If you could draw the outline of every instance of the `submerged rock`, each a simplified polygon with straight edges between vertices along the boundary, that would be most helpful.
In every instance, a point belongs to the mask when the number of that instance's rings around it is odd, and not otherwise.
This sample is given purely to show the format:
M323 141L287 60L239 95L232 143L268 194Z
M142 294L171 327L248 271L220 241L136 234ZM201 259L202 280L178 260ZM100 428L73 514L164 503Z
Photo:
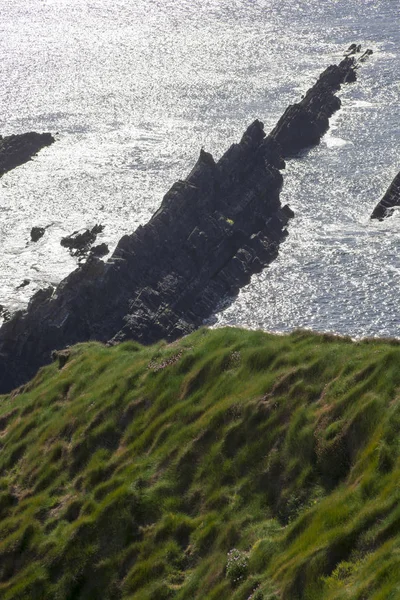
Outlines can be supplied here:
M31 280L29 279L24 279L23 282L16 287L17 290L25 287L30 284Z
M370 219L377 219L381 221L385 218L392 215L395 207L400 206L400 171L395 177L381 200L379 201L371 215Z
M9 171L27 162L43 148L52 144L55 140L53 136L49 133L42 133L30 132L28 133L0 137L0 177Z
M217 308L222 300L233 296L250 281L252 274L259 272L277 256L280 242L287 236L286 226L293 214L289 207L281 207L279 196L283 181L280 171L285 165L285 158L296 154L319 142L329 126L329 118L341 105L335 94L343 83L354 80L356 65L354 58L345 58L340 64L328 67L300 103L290 106L271 133L266 137L262 122L256 120L248 127L239 143L232 145L217 163L209 153L201 150L198 161L185 180L176 182L164 197L160 207L145 226L139 226L134 233L122 237L110 259L105 263L93 256L61 282L55 290L51 289L42 296L35 294L26 311L19 313L0 328L0 391L7 391L31 377L39 366L51 361L51 352L80 341L93 340L114 343L130 338L147 344L161 339L173 340L199 327Z

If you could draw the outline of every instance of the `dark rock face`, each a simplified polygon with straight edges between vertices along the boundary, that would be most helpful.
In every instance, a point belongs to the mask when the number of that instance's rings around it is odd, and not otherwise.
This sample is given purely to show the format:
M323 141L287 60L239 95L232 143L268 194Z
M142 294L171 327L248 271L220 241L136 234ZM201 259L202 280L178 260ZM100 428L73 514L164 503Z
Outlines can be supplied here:
M28 133L0 137L0 177L9 171L27 162L43 148L52 144L55 140L50 133L46 133L40 134L33 131Z
M381 200L379 201L371 215L371 219L377 219L381 221L385 218L392 215L394 207L400 206L400 171L394 179Z
M196 165L185 180L176 182L162 200L161 206L145 226L140 226L133 234L122 237L109 261L104 263L93 255L54 289L41 290L33 296L26 311L16 313L0 330L0 391L5 392L25 381L34 374L38 367L51 361L51 352L77 342L93 339L113 343L132 338L144 343L151 343L162 338L173 340L195 329L216 310L222 299L236 295L241 286L249 283L252 274L260 271L277 256L279 244L287 236L286 225L293 214L289 207L281 207L279 196L283 180L280 171L285 165L284 159L319 142L329 125L328 119L341 104L334 94L343 82L355 80L355 60L346 57L339 65L328 67L300 103L289 107L269 136L265 136L262 123L257 120L249 126L239 143L231 146L217 163L209 153L202 150Z
M90 254L95 257L102 257L108 254L109 252L109 248L107 244L103 243L92 247L90 251Z

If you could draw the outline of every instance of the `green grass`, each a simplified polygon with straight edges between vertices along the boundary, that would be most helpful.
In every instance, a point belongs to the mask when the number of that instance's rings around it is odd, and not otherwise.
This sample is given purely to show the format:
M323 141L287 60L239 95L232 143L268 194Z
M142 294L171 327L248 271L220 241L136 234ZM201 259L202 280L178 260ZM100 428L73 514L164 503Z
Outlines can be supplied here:
M0 399L0 597L5 600L105 600L112 599L147 600L181 599L286 600L379 600L400 598L400 345L390 340L355 342L346 339L300 332L285 337L234 329L202 330L173 344L144 347L129 342L109 349L97 343L82 344L70 349L70 357L62 369L57 361L41 370L27 386Z

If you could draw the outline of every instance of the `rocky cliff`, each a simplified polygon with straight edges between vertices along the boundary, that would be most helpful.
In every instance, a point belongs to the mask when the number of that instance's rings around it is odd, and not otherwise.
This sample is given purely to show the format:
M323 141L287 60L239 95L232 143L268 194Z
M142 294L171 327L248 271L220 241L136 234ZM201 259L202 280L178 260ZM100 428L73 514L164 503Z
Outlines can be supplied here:
M280 171L285 165L284 159L318 143L329 127L329 117L341 106L336 94L342 84L356 79L357 63L355 57L347 57L338 64L328 67L299 103L289 106L271 133L266 137L261 122L257 120L249 126L239 143L231 146L217 163L209 153L202 150L196 165L185 180L176 182L165 196L160 207L148 223L120 240L107 264L93 257L62 281L58 287L39 291L32 299L26 311L20 311L0 329L0 393L9 390L31 377L40 366L51 360L51 351L74 343L91 339L114 343L130 338L147 344L163 338L172 340L195 329L214 312L222 299L235 295L241 287L249 282L252 274L261 270L276 257L279 244L287 234L286 226L293 212L287 207L281 207L279 196L283 180Z

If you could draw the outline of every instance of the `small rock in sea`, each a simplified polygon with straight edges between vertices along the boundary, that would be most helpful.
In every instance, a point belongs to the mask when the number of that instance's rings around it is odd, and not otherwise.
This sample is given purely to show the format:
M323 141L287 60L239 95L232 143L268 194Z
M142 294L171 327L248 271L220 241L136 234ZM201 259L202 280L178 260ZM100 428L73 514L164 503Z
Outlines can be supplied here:
M44 227L32 227L32 228L30 233L31 239L33 242L37 242L44 234L46 230Z
M373 50L371 49L367 49L364 53L359 59L359 62L363 62L362 63L366 61L368 57L372 55L373 54Z
M353 43L348 47L348 48L344 54L344 56L349 56L356 53L357 51L357 44Z
M17 285L16 289L20 289L24 287L25 287L30 284L31 280L29 279L24 279L22 283L18 286Z

